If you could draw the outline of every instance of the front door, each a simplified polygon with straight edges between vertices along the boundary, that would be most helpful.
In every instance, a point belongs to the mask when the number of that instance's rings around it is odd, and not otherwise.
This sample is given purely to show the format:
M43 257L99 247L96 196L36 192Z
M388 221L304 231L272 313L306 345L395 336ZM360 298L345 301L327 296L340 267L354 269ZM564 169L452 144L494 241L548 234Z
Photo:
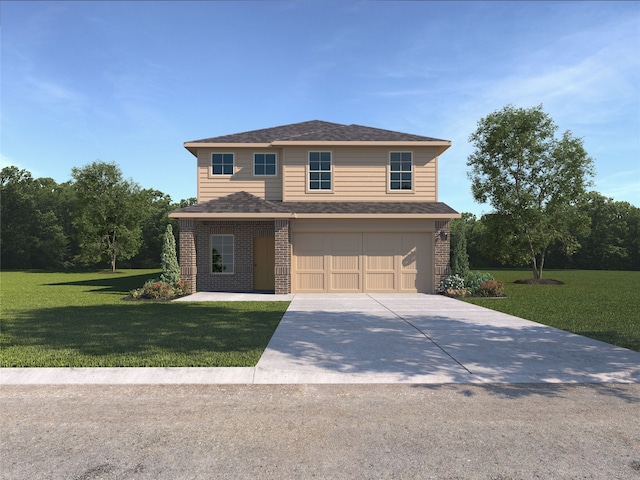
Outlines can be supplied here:
M275 237L254 237L253 246L253 288L257 291L275 291Z

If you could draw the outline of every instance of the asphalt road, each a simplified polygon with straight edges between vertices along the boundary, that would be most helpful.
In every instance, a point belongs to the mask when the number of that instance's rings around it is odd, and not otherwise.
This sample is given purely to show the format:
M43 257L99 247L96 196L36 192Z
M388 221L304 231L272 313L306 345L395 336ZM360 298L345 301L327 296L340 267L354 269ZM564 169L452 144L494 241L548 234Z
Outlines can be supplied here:
M548 479L640 479L640 384L622 385L533 385L254 385L2 386L1 391L1 473L3 479L201 479L224 478L281 479L295 478Z

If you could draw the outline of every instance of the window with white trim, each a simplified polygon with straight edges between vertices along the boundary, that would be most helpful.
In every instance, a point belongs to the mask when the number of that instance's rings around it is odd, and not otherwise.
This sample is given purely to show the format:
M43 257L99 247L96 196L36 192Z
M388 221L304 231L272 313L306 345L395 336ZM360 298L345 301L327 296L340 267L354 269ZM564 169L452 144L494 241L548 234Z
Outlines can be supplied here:
M413 190L413 179L412 156L412 152L390 152L389 163L389 190Z
M233 175L234 171L234 153L212 153L212 175Z
M276 153L254 153L254 176L272 176L276 175L277 171L276 165Z
M211 238L212 266L212 273L223 273L227 274L234 273L234 235L212 235Z
M309 152L309 190L332 190L332 177L331 152Z

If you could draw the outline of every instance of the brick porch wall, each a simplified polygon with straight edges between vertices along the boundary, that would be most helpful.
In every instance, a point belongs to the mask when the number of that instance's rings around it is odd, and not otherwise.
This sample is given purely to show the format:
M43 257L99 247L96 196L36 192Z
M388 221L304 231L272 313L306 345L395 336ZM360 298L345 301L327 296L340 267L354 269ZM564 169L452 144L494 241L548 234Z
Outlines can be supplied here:
M275 294L287 294L291 292L291 232L289 220L274 220L275 234Z
M435 243L435 272L434 285L436 292L439 292L442 279L450 275L450 226L449 221L435 221L435 235L434 239ZM446 232L446 239L442 240L440 236L441 231Z
M274 237L274 221L195 221L195 232L197 256L197 278L196 287L198 291L223 291L246 292L253 291L253 237ZM229 234L234 235L234 273L229 274L211 273L211 236L215 234Z
M189 293L195 293L196 289L196 279L197 275L196 258L196 250L194 232L194 223L193 219L180 219L179 242L180 246L179 255L180 274L182 280L186 281L189 285Z

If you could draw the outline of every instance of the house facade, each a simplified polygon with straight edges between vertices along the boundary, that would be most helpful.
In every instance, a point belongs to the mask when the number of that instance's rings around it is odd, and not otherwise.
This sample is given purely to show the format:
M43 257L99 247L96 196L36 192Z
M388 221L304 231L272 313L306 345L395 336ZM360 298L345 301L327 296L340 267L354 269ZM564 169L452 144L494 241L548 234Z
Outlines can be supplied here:
M438 157L451 145L450 141L356 125L346 125L321 121L305 122L188 142L183 145L197 158L197 204L170 213L180 221L180 264L182 278L190 283L192 291L269 291L277 293L435 292L449 271L449 220L461 216L446 204L437 201Z

